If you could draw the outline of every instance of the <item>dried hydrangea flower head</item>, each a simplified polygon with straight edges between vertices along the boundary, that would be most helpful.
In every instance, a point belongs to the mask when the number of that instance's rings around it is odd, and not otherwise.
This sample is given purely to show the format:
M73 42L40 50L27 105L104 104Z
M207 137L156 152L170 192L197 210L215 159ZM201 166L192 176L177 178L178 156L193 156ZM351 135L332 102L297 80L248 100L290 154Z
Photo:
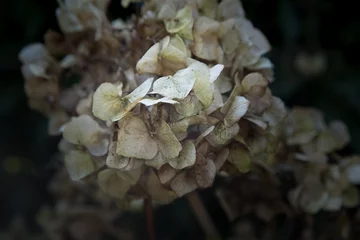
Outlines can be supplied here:
M47 32L44 44L28 45L20 54L25 80L25 87L32 107L48 115L55 134L62 132L63 138L59 147L65 156L65 165L71 178L79 183L94 184L115 201L125 202L148 197L159 203L168 203L197 189L211 187L217 174L231 178L234 174L247 173L255 164L267 170L267 174L271 176L285 165L290 168L297 181L297 187L289 193L291 204L313 214L321 209L335 210L343 206L354 206L358 201L358 193L354 185L359 183L357 175L359 167L357 158L340 157L333 163L329 158L346 145L350 139L346 126L342 122L334 121L327 126L318 110L298 108L288 111L280 99L272 95L268 84L274 80L272 62L263 55L271 49L267 39L246 17L240 1L234 0L210 1L201 0L193 1L183 0L143 1L141 15L125 21L117 19L111 23L106 16L107 1L76 0L72 1L60 1L57 16L62 33ZM128 6L131 1L122 1L122 6ZM261 212L259 206L250 208Z

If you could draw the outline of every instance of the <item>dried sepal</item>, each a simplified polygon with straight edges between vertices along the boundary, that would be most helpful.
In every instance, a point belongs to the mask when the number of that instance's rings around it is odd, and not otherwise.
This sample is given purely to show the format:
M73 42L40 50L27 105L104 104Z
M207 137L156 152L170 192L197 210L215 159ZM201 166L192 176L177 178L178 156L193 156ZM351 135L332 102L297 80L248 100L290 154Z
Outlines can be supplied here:
M178 11L177 12L175 17L167 20L164 20L166 30L170 33L175 34L177 34L182 37L185 38L192 40L193 39L192 32L194 21L192 14L192 9L190 5L188 5Z
M250 103L247 99L241 96L236 96L231 104L229 109L224 119L224 123L226 127L230 127L239 121L245 114L247 110Z
M70 177L73 181L79 180L87 176L93 172L94 172L95 168L91 155L83 151L79 150L72 150L66 154L64 159L66 167Z
M153 82L153 78L150 78L140 85L129 94L123 97L119 96L119 92L122 89L119 89L114 85L110 83L104 83L99 86L95 92L93 98L93 105L92 110L94 115L100 119L105 121L109 120L113 121L117 121L124 117L149 91Z
M174 158L178 156L182 148L181 144L176 137L169 126L164 120L160 119L157 126L156 131L156 140L159 150L165 158Z
M182 149L177 157L169 160L169 165L176 169L180 169L178 170L194 165L196 158L196 151L194 143L192 141L186 140L182 145Z
M138 117L132 116L122 119L119 123L118 140L117 144L116 153L119 155L126 157L131 157L150 160L155 157L158 151L158 146L156 142L152 139L150 134L143 120Z
M216 60L219 62L221 62L223 56L223 52L220 46L218 38L218 34L220 27L220 23L214 20L204 16L199 16L201 17L197 18L194 24L193 34L194 38L194 42L192 47L192 51L194 55L202 59L211 61Z
M107 135L104 131L94 119L87 115L80 115L82 116L72 118L70 122L66 124L63 131L63 135L64 139L73 144L85 146L92 155L97 156L102 156L106 154L108 149L109 144L109 140Z
M158 79L154 82L153 89L153 93L159 94L165 97L173 99L184 99L190 92L195 84L196 78L194 70L190 68L186 68L178 71L172 76L162 77Z
M169 75L173 74L177 71L186 67L186 63L189 56L187 48L182 39L177 35L171 37L167 36L160 41L149 48L149 49L136 64L136 68L137 72L141 74L146 73L151 73L159 75Z

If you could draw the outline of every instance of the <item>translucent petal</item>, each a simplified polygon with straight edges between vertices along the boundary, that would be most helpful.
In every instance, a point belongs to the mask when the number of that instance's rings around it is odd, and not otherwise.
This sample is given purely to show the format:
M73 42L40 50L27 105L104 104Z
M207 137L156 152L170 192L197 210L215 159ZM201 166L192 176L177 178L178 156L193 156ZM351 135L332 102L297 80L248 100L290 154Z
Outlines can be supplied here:
M196 151L194 143L191 141L188 140L184 142L182 146L182 150L180 151L179 156L170 160L169 161L170 166L171 166L176 169L181 169L194 165L196 158Z
M131 157L143 159L150 159L154 158L158 151L157 143L151 138L149 133L144 122L140 118L133 116L126 118L119 122L119 126L118 139L116 153L125 157Z
M95 169L95 167L91 157L88 153L78 150L72 150L66 154L65 157L64 162L65 160L65 165L67 169L71 179L75 181L83 178L92 173Z
M83 145L94 142L94 138L96 141L98 137L98 133L102 130L101 129L99 125L94 119L87 115L82 115L78 117L73 117L70 122L66 124L64 128L63 135L64 139L73 144Z
M152 85L154 79L152 78L148 78L141 84L129 94L126 96L124 97L127 99L132 103L139 101L148 93Z
M176 104L180 103L176 101L168 98L166 97L164 97L159 99L155 98L144 98L138 102L144 104L146 106L150 106L155 105L159 103Z
M189 94L193 87L196 79L193 69L187 68L185 69L180 70L173 76L161 77L154 82L153 89L153 93L156 93L169 98L182 99L183 99Z
M220 64L218 64L216 65L211 68L210 69L210 82L212 83L216 81L220 75L223 69L224 69L224 65Z
M240 120L245 114L247 110L250 103L247 99L241 96L236 96L229 109L229 110L224 119L225 126L228 127L232 126L234 124Z
M118 94L118 90L116 86L110 83L102 83L97 89L94 94L93 99L93 104L92 109L94 116L104 121L116 119L120 112L121 113L131 105L131 102L127 99L121 99Z
M156 74L161 75L162 71L163 71L162 66L160 62L158 57L160 53L161 48L161 44L160 43L156 43L147 51L137 63L136 67L136 71L140 74L145 73L152 73Z
M180 142L179 142L169 126L164 120L160 119L157 126L156 131L156 140L159 150L165 158L174 158L178 156L182 148L182 146Z
M110 83L104 83L100 85L94 94L93 101L93 112L95 116L105 121L109 120L113 121L117 121L124 117L149 91L153 82L153 78L149 78L140 85L129 94L122 98L118 95L118 90L116 86Z
M185 68L188 56L188 50L186 46L180 36L176 35L170 38L168 36L162 40L163 44L160 54L161 60L164 70L166 69L167 70L172 74L181 69ZM168 38L171 40L167 41L166 42L166 38Z
M212 19L208 18L204 16L200 16L195 22L193 32L194 39L194 43L192 47L192 51L194 55L202 59L211 61L216 60L219 62L221 62L223 56L223 52L220 46L218 39L218 34L220 26L220 23Z
M109 144L109 140L108 138L104 136L105 137L99 137L97 141L85 144L85 146L90 153L94 156L100 157L98 156L103 156L107 153Z
M204 106L205 107L209 107L211 104L213 100L214 96L214 87L212 83L210 81L210 70L206 64L199 62L195 62L190 65L189 66L190 69L193 69L196 78L195 83L193 88L196 96L199 100Z

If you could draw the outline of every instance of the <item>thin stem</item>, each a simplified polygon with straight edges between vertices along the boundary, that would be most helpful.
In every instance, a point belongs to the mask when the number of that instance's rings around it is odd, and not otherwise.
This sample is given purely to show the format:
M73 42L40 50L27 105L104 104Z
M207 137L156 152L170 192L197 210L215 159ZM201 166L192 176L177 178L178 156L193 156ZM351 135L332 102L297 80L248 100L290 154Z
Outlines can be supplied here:
M221 239L221 237L214 224L206 209L197 192L195 191L194 191L188 194L187 193L187 198L192 208L192 209L196 216L206 235L207 235L207 239Z
M154 223L154 215L153 210L152 201L151 197L147 197L149 198L144 198L144 211L146 220L147 238L149 240L154 240L156 239Z

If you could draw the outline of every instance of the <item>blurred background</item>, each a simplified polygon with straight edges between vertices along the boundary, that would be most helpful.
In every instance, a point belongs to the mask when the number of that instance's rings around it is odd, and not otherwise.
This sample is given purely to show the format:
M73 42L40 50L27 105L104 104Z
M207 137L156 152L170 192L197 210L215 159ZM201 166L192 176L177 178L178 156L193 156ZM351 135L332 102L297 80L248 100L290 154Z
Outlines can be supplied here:
M298 106L309 106L318 108L323 111L326 120L341 119L348 125L352 139L351 143L344 151L349 154L360 152L360 17L353 1L348 0L242 0L248 18L267 36L273 48L269 56L274 63L276 80L272 85L273 94L283 99L287 107ZM0 200L0 232L10 229L13 218L20 217L25 221L29 231L35 233L42 232L35 220L35 216L41 206L53 204L54 200L47 190L47 186L60 161L57 155L57 144L60 138L47 136L47 119L27 107L27 101L23 88L23 80L20 70L20 63L17 56L22 47L29 43L43 40L43 34L50 28L58 31L54 12L58 3L54 0L14 0L10 1L2 1L0 11L0 136L0 182L2 194ZM202 232L187 202L181 198L173 204L159 208L155 214L155 224L159 239L202 239ZM229 230L226 218L210 190L204 190L200 194L220 232L226 235ZM122 215L122 222L135 232L144 228L144 218L141 213ZM119 17L126 18L136 7L125 10L120 7L120 0L112 1L109 14L111 19ZM280 239L292 239L284 237Z

